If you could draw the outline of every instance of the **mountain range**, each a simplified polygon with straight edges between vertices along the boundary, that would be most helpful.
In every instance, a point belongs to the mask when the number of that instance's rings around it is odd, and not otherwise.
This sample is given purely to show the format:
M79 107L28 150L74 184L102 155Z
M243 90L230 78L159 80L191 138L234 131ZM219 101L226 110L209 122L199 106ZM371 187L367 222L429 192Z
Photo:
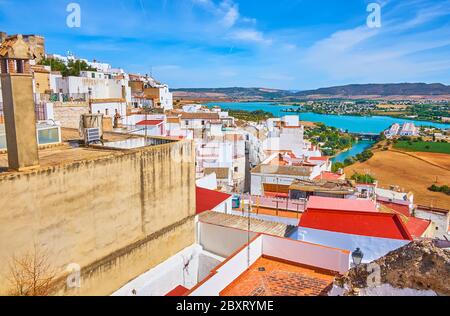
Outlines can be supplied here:
M343 98L370 97L392 97L397 96L410 97L421 96L425 97L450 96L450 86L438 83L429 84L423 83L399 83L395 84L354 84L324 88L314 90L298 91L285 90L262 88L244 88L240 87L220 88L189 88L173 89L175 97L184 98L230 99L262 99L266 100L287 99L329 98L339 97Z

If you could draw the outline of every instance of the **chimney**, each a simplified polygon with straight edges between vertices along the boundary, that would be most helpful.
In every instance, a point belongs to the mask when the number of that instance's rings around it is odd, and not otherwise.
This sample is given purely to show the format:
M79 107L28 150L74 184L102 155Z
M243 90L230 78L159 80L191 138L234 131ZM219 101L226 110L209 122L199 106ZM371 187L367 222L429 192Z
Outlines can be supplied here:
M0 55L0 62L2 71L1 78L6 137L7 141L8 160L9 168L18 171L22 171L34 168L39 166L37 137L36 130L35 107L33 91L33 83L30 65L30 61L33 57L28 44L23 40L22 36L19 35L11 41L0 43L2 55Z
M0 43L5 41L7 37L7 33L3 32L0 32Z

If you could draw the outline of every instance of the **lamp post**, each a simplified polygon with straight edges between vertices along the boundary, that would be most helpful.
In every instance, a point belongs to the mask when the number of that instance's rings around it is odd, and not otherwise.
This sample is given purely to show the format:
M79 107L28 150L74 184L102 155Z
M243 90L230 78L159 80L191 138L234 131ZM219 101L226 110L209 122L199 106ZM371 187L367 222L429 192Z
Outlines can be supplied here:
M361 248L357 248L352 254L352 259L355 266L356 267L358 267L361 263L364 257L364 253L359 249Z

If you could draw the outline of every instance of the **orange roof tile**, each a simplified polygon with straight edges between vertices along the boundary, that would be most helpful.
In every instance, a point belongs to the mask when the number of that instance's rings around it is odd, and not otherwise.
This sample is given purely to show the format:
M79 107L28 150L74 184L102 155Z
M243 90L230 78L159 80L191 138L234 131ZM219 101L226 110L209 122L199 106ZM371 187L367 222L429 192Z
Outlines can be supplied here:
M337 274L336 272L329 271L272 258L268 257L260 257L247 271L242 274L220 293L221 296L319 296L326 295Z

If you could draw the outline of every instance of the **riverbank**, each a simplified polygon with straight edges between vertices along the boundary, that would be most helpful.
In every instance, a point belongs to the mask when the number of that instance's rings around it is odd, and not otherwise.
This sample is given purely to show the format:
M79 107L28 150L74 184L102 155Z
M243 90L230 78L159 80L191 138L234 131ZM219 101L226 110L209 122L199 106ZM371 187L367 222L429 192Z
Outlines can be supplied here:
M318 114L311 112L303 112L298 114L301 120L317 123L324 123L325 125L338 128L342 130L354 133L374 133L378 134L384 131L395 123L401 124L409 122L413 123L417 126L432 126L436 128L445 129L450 128L450 124L427 122L429 121L420 121L408 119L402 119L386 116L376 116L366 117L362 116L340 115ZM276 117L280 117L290 114L281 111L292 107L290 106L284 106L271 102L243 102L239 103L233 102L212 102L205 104L210 107L218 106L225 110L232 109L250 111L262 110L271 113Z

